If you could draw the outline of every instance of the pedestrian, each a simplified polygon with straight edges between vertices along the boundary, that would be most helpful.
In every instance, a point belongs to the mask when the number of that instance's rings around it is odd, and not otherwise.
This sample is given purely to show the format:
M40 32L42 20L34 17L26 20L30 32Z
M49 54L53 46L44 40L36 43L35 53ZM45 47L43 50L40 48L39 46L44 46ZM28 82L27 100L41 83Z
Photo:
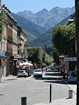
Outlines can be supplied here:
M34 69L38 68L37 67L36 63L32 64L34 65Z

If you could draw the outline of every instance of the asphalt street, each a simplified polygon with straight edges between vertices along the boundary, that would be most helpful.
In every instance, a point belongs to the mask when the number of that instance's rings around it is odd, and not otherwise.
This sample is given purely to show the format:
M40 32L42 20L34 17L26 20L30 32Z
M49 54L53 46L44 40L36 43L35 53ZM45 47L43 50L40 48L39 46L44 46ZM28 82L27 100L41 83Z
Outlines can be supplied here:
M49 102L49 96L50 84L52 84L52 100L68 98L68 92L70 88L66 85L68 84L63 83L62 78L62 76L56 72L48 72L48 73L47 75L47 71L43 76L45 76L42 79L38 78L33 78L33 76L25 78L24 78L8 79L4 81L4 82L0 84L0 105L21 105L21 97L27 97L27 105L32 105L42 102Z

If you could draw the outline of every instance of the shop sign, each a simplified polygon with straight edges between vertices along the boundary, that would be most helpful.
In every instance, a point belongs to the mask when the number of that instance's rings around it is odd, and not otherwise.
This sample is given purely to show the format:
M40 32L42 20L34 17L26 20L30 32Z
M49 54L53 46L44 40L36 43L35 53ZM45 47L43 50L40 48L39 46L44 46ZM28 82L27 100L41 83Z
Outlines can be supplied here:
M64 61L77 61L77 57L66 57L65 56Z

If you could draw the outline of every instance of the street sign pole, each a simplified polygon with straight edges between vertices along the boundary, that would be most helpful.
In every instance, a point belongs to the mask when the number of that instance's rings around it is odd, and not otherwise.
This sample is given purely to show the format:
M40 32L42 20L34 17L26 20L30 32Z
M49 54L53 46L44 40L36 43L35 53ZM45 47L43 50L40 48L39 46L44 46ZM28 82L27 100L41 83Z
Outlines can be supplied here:
M77 96L76 103L77 101L76 105L79 105L79 0L75 0L75 11L76 17L75 21L76 25L76 34L75 39L76 37L77 50L76 54L77 56Z

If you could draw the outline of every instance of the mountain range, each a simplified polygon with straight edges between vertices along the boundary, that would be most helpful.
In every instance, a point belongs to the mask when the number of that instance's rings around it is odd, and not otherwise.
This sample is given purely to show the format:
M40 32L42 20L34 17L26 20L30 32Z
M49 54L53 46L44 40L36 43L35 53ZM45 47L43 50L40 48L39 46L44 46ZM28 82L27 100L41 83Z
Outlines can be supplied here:
M18 12L17 15L18 15L36 24L46 29L47 30L48 30L52 27L59 23L60 22L68 16L74 12L75 8L74 7L70 8L69 7L65 8L57 7L52 8L49 12L47 9L43 9L36 13L32 13L31 11L26 11L28 10Z
M27 36L28 38L28 44L31 45L32 45L33 40L45 33L46 33L46 31L43 27L39 26L32 22L22 17L17 15L17 14L12 13L12 15L17 22L17 25L21 27L24 32L29 36Z
M74 7L71 8L67 7L69 8L54 7L56 8L52 8L49 12L47 9L43 9L40 11L36 13L32 13L31 11L24 10L26 11L21 11L16 14L12 13L13 16L17 22L17 23L28 35L28 44L31 46L42 46L45 50L45 47L47 47L51 45L53 43L51 42L52 38L51 29L58 24L62 24L62 23L66 22L69 16L74 13L75 9Z

